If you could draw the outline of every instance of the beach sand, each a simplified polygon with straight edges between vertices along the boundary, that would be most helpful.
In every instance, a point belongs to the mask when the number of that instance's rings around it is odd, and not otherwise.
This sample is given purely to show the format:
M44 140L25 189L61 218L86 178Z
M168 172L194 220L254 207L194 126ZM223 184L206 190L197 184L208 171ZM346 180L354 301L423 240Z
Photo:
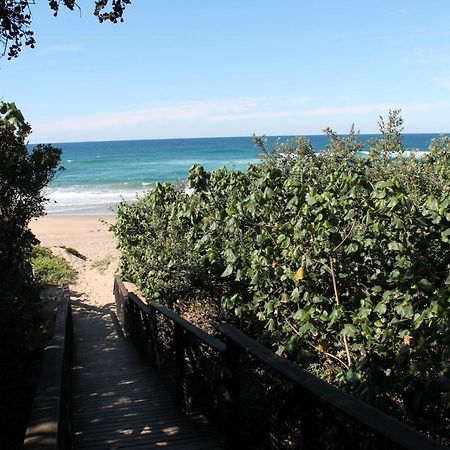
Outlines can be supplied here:
M77 281L70 288L73 296L79 300L94 306L103 306L115 302L112 292L114 275L117 270L119 253L116 247L113 235L109 230L109 226L115 221L115 216L46 216L31 221L30 228L44 246L51 247L55 254L62 256L67 259L78 272ZM87 258L84 260L72 255L60 246L72 247Z

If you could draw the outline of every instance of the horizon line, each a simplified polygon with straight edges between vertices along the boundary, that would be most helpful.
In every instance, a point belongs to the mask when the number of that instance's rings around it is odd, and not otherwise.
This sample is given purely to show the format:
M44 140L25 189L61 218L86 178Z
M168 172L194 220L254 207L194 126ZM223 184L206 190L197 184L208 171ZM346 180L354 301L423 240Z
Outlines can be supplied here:
M205 139L219 139L242 138L247 138L251 139L254 137L279 138L316 137L321 136L326 137L325 133L320 134L282 134L260 135L256 134L248 135L218 136L179 137L163 138L133 138L129 139L125 138L121 139L105 139L91 140L69 141L51 141L27 142L28 145L51 144L49 145L68 144L99 143L116 142L150 141L184 140ZM445 135L450 137L450 131L446 132L402 132L401 135ZM383 133L377 132L375 133L357 133L356 136L381 136ZM336 134L341 137L349 136L349 133L338 133Z

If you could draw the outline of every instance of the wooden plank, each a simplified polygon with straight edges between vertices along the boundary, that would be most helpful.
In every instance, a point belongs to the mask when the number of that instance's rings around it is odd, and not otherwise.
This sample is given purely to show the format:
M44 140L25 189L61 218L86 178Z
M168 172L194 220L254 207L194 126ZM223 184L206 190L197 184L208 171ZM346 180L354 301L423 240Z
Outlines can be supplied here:
M222 447L218 447L216 443L212 441L208 442L200 442L175 444L171 443L170 448L172 450L218 450ZM140 443L134 446L123 446L117 447L124 450L128 449L130 450L148 448L147 444L142 444ZM153 448L161 448L159 445Z
M145 365L129 342L117 335L112 322L111 315L88 308L75 311L74 318L75 354L73 372L73 432L75 449L107 449L128 447L153 448L170 447L193 449L219 448L210 431L196 423L191 422L178 411L177 404L163 385L157 373Z
M84 445L90 445L95 444L99 448L105 445L109 448L113 448L120 445L127 445L127 446L144 442L149 445L154 444L165 445L170 448L170 443L183 442L187 444L194 441L198 438L199 433L194 431L179 433L171 433L170 431L152 434L153 433L143 434L135 434L131 429L129 434L124 433L122 434L111 432L110 434L92 435L90 437L76 436L75 442L76 446L75 448L83 448ZM206 441L212 439L201 438Z

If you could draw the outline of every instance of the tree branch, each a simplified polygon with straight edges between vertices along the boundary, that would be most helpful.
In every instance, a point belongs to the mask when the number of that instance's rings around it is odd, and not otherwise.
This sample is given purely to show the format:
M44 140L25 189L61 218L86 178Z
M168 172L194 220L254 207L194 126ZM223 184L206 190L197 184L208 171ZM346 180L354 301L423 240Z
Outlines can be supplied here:
M338 291L333 262L331 255L329 258L330 264L330 268L332 277L333 285L335 296L336 303L339 307L340 304ZM343 339L348 363L348 367L351 367L352 363L347 338L344 334Z

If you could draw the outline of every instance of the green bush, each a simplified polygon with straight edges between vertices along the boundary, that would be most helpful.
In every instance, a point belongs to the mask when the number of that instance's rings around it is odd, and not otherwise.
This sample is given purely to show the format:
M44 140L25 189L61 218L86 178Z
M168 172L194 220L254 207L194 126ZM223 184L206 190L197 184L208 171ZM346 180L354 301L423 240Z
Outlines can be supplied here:
M25 423L28 404L32 395L33 365L30 361L36 361L36 336L39 332L40 319L39 312L39 292L33 276L31 261L32 246L38 242L29 229L29 222L31 218L44 215L45 198L42 190L54 177L59 169L60 150L47 145L38 145L29 151L27 147L27 139L31 129L14 103L0 102L0 290L1 294L0 301L0 422L8 425L0 437L0 448L16 448L16 440L20 441L22 428Z
M54 255L50 248L38 245L33 248L32 257L32 263L34 271L34 274L38 283L42 285L60 285L68 283L73 283L76 279L76 272L64 258Z
M29 229L29 222L32 218L44 215L44 205L46 200L44 196L43 190L59 171L58 167L61 151L48 145L37 145L29 152L26 141L31 129L14 103L6 103L0 102L0 264L2 268L0 282L4 300L10 291L13 297L20 291L26 292L29 287L33 282L30 261L32 246L38 242Z
M186 186L196 189L192 195L186 195L182 186L159 184L150 193L135 204L122 203L119 207L117 224L113 227L122 253L120 266L123 274L136 282L147 296L169 303L180 302L195 288L200 287L220 297L223 315L274 348L277 352L298 362L317 375L379 407L395 413L400 409L412 415L438 410L448 412L450 401L449 391L450 231L450 140L444 137L432 142L430 155L418 158L404 152L400 131L402 123L397 111L392 111L386 124L380 123L382 138L371 141L367 159L360 156L363 146L353 129L348 137L341 138L328 128L329 152L314 153L309 142L302 138L277 143L273 150L267 150L264 138L255 139L262 151L262 164L250 166L246 174L222 169L207 173L198 164L191 169Z

